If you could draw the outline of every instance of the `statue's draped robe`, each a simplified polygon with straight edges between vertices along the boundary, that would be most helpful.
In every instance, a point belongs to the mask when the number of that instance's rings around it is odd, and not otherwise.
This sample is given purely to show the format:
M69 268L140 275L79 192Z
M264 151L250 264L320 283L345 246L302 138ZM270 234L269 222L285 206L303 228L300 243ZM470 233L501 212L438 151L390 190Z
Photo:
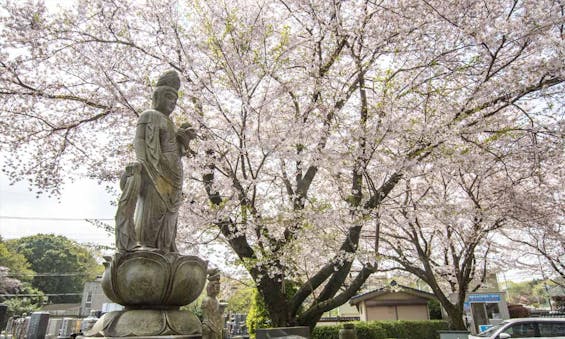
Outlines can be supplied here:
M182 195L182 181L183 175L182 171L181 150L177 141L175 126L167 116L155 110L147 110L140 115L136 128L135 147L137 159L142 165L141 178L141 186L135 212L135 228L138 240L141 246L161 249L168 252L177 252L175 241L177 227L178 211Z
M141 165L136 162L127 165L126 170L122 176L120 182L120 186L122 190L122 194L118 203L118 206L115 218L116 225L115 229L116 241L116 247L121 251L128 251L134 249L137 245L135 234L134 213L141 184Z
M222 339L223 337L222 331L223 327L223 316L220 310L220 305L217 299L208 296L204 298L201 307L203 316L202 327L202 339Z

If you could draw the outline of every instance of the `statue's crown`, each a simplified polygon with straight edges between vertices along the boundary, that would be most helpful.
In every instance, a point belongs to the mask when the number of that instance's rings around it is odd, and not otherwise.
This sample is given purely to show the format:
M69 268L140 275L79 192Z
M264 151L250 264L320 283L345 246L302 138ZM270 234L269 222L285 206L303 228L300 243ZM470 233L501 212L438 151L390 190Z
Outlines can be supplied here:
M177 92L180 87L180 79L177 72L174 70L169 70L161 75L158 80L157 83L157 87L159 87L164 86L173 88Z
M220 273L219 269L215 268L214 268L207 270L208 278L208 279L210 282L215 281L220 281Z

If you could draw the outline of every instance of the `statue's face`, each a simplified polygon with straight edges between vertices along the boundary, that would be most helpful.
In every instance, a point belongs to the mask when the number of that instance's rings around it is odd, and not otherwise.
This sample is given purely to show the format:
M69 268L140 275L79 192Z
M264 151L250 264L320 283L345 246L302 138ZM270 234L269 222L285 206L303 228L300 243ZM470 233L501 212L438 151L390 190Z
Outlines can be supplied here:
M207 289L208 295L212 297L216 297L219 294L220 290L220 283L218 282L209 282Z
M176 106L176 103L178 98L177 93L173 90L162 90L155 93L154 102L154 108L167 116L171 114Z

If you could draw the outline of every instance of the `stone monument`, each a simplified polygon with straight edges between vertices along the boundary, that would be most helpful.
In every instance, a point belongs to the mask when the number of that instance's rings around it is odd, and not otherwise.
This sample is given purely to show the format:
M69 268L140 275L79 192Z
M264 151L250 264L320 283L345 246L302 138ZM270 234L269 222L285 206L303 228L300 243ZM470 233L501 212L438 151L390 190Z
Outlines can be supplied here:
M8 320L7 314L7 310L8 306L6 304L0 303L0 331L2 331L5 327Z
M124 310L109 312L102 316L84 336L91 337L129 337L134 338L160 336L170 338L201 338L202 325L196 316L188 311L181 311L179 307L189 304L199 296L205 285L207 274L207 262L195 256L186 256L178 253L175 243L179 207L181 203L183 175L182 156L191 154L189 142L197 136L188 123L177 129L169 117L177 103L180 80L176 71L168 71L159 77L152 98L152 108L143 112L138 118L134 142L136 162L127 165L120 181L122 192L115 217L117 252L104 263L105 269L102 279L103 290L109 299L124 306Z
M49 318L49 312L33 312L30 317L28 328L27 327L26 339L44 339L46 335Z
M16 327L14 337L16 339L25 339L27 335L27 330L29 325L29 321L31 317L24 313L21 317L17 319L16 323Z

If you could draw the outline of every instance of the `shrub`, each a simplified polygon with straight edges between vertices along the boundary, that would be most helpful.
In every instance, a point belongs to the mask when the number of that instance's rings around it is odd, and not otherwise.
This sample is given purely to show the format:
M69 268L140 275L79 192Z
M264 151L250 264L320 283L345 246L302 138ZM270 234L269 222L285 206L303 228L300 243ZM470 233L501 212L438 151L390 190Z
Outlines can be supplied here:
M447 321L428 320L430 321L382 321L360 322L354 322L358 338L367 339L405 338L406 339L438 339L439 335L437 331L449 329ZM313 339L339 339L339 330L343 327L340 325L332 326L319 326L314 329L312 335Z
M431 320L441 320L442 318L441 306L439 302L435 299L431 299L428 303L429 314Z
M354 322L355 327L357 331L357 337L365 339L385 339L385 331L378 322ZM313 329L312 336L311 334L312 339L339 339L339 330L344 327L341 325L334 325L330 326L320 326Z
M358 338L379 339L383 339L386 338L386 333L380 322L355 322L355 327L357 331Z
M383 321L379 322L386 332L386 338L398 338L415 339L419 338L426 339L430 339L439 338L438 330L448 330L448 323L444 321L432 320L426 321Z
M343 327L339 325L332 325L330 326L319 326L315 327L311 334L311 338L314 339L339 339L339 330Z
M246 323L248 330L249 334L254 338L255 334L257 328L265 328L270 326L271 322L262 297L256 289L253 291L253 295L249 312L246 319Z
M246 320L246 324L251 338L255 338L256 329L261 328L268 328L272 326L271 320L264 301L261 295L256 288L253 292L251 303L248 314ZM286 280L285 283L285 296L287 300L290 300L294 295L298 289L298 284L294 282ZM302 310L300 307L299 314Z

